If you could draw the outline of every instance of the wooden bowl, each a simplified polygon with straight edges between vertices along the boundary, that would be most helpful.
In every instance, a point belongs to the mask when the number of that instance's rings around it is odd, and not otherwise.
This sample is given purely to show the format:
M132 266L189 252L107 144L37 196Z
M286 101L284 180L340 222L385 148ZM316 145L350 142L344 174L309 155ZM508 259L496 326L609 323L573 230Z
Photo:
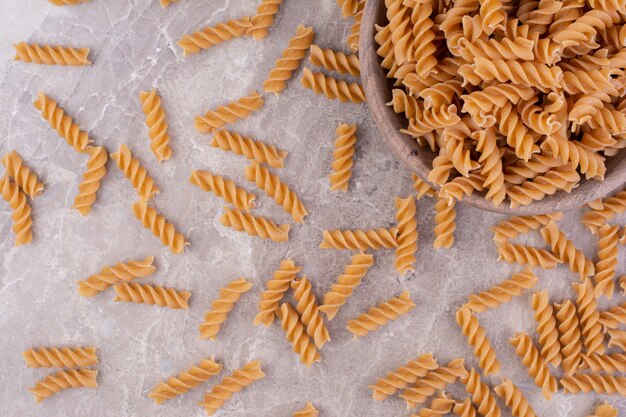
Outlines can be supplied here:
M387 23L384 0L367 0L361 23L359 53L361 68L361 75L369 109L380 132L401 162L426 182L435 154L428 149L419 147L414 139L409 136L400 133L399 129L406 128L407 121L403 114L397 114L385 103L391 100L392 81L386 77L386 72L380 65L381 60L376 53L377 47L374 37L376 33L374 24L383 25ZM530 205L512 209L507 200L497 206L484 198L484 193L475 193L464 198L462 202L489 211L511 214L538 214L575 208L612 192L626 183L626 153L623 149L618 155L606 159L606 173L604 181L588 180L582 179L578 187L568 194L562 190Z

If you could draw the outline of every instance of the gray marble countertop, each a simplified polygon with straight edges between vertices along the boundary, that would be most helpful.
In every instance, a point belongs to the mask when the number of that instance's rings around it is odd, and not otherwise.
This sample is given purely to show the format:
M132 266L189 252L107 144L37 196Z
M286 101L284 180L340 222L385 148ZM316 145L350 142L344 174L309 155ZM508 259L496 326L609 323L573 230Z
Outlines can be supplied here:
M350 253L318 249L322 229L389 226L394 222L394 197L411 195L411 176L394 158L371 122L366 106L332 102L300 86L300 68L281 96L267 96L264 109L231 128L289 151L285 168L278 173L301 197L310 213L304 224L293 226L289 243L266 242L223 227L218 221L223 202L187 183L191 169L208 169L232 179L252 192L255 188L243 177L244 159L209 146L210 136L195 132L192 117L258 89L299 23L314 26L318 45L344 50L351 21L341 19L335 0L322 0L313 9L304 1L286 0L269 37L256 43L252 38L236 39L184 60L176 42L182 35L206 25L255 12L256 0L183 0L165 9L154 0L95 0L78 7L54 8L45 1L2 0L0 14L3 39L0 49L0 154L15 148L41 177L47 190L33 202L34 243L14 249L9 206L0 202L0 374L0 402L3 416L204 416L204 410L195 404L218 378L160 407L146 396L158 382L185 369L202 358L215 355L227 373L253 359L262 360L266 378L227 402L218 416L288 416L311 400L325 416L408 416L403 400L374 401L367 386L385 373L422 353L432 351L442 363L460 355L470 367L478 365L455 323L454 312L472 292L484 290L523 268L497 262L489 228L504 217L463 206L458 209L456 243L451 250L433 250L433 200L419 201L419 249L415 273L400 277L393 268L393 251L375 252L375 265L329 327L332 340L322 351L323 361L309 370L300 363L279 326L255 327L252 322L263 285L283 258L291 257L311 280L320 299L350 259ZM86 160L61 141L31 104L40 90L57 100L96 141L112 151L125 142L142 161L161 189L154 203L192 242L183 255L172 255L134 218L130 206L136 194L112 162L91 214L83 218L70 208ZM535 332L529 294L479 316L503 363L501 377L510 378L522 388L540 417L582 417L590 413L598 396L556 394L550 402L543 399L507 340L517 331ZM191 291L190 310L170 310L157 307L113 302L112 290L90 300L77 295L75 282L114 262L150 256L156 256L157 273L140 281ZM49 371L25 367L20 354L28 348L55 345L93 345L99 349L99 389L70 390L36 405L27 389ZM22 40L91 47L92 66L80 68L46 67L9 61L13 54L9 44ZM170 126L174 157L160 165L152 155L137 92L155 86L160 89ZM354 340L345 327L347 319L407 289L418 307L409 314L362 339ZM216 342L199 340L197 328L220 287L242 275L255 284L231 313ZM353 179L348 193L329 192L328 179L336 126L341 122L358 123L358 140ZM579 279L563 265L552 271L536 271L541 278L538 288L549 288L552 301L574 296L571 284ZM595 238L580 225L580 211L568 212L560 225L589 256L594 256ZM257 192L258 213L283 223L292 220L262 192ZM626 412L626 400L616 396L609 401ZM625 254L622 249L618 273L624 273ZM541 244L535 234L520 241ZM460 385L449 390L460 397ZM621 291L611 304L623 301Z

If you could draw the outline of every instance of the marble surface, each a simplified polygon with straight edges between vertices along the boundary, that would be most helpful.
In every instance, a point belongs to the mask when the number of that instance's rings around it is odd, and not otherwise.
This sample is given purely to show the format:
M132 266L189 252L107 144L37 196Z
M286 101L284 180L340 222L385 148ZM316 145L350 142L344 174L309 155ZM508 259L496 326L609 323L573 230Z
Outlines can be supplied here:
M204 416L204 411L195 404L218 378L160 407L146 396L158 382L213 354L229 372L253 359L261 359L267 377L226 403L219 416L288 416L311 400L325 416L409 416L402 401L396 397L383 403L372 400L367 384L421 353L433 351L442 363L460 355L473 367L477 363L455 323L454 312L470 293L488 288L522 268L497 262L489 228L503 217L460 206L455 246L449 250L433 250L433 200L419 201L419 250L416 271L401 278L393 269L393 251L375 252L376 263L352 297L329 326L332 340L322 351L323 361L309 370L299 363L279 326L255 327L252 322L263 285L282 259L289 257L302 266L320 299L349 260L350 253L318 249L322 229L389 226L394 222L394 196L411 194L411 176L395 161L371 121L365 105L333 103L299 86L300 69L281 97L268 96L264 109L231 129L266 141L290 152L285 167L277 173L300 195L310 213L304 224L293 227L288 244L267 242L226 229L218 221L223 202L187 183L191 169L208 169L232 179L251 191L255 188L243 177L244 159L209 147L210 136L195 132L192 117L262 87L262 81L299 23L314 26L318 45L343 49L351 21L343 21L334 0L321 0L314 11L303 1L287 0L269 37L259 43L250 38L234 40L184 60L175 42L185 33L229 18L254 13L256 2L240 0L182 0L166 9L153 0L108 1L94 0L79 7L55 8L42 1L4 0L0 5L2 28L0 92L0 153L16 148L47 185L44 194L33 202L34 242L29 246L14 249L9 206L0 202L0 374L0 401L4 416ZM136 194L111 162L92 214L84 218L70 208L86 161L55 135L31 104L39 90L55 98L96 141L112 152L123 142L141 159L161 190L154 203L192 242L183 255L173 255L136 221L129 207ZM545 401L506 341L517 331L534 332L529 293L479 317L503 364L501 375L519 384L540 416L581 417L590 412L597 397L555 395L552 401ZM185 311L113 302L112 290L90 300L77 295L75 282L116 261L156 256L157 273L140 281L192 291L191 308ZM52 345L95 345L101 358L97 390L70 390L36 405L27 389L49 371L25 368L20 353L28 348ZM8 44L21 40L91 47L92 66L81 68L46 67L9 61L12 54ZM173 159L159 164L151 153L137 94L155 85L162 93L172 138ZM418 306L409 315L357 341L345 328L347 319L407 289ZM348 194L329 192L328 178L336 126L343 121L360 125L353 180ZM242 275L255 284L231 313L216 342L198 340L198 324L221 286ZM541 288L549 288L553 302L574 295L570 285L578 278L563 265L553 271L538 271ZM580 224L580 211L568 212L560 226L592 257L596 240ZM289 223L289 216L257 190L258 214ZM626 412L626 400L613 396L610 401ZM542 244L536 235L522 238L521 242ZM460 399L463 388L457 385L449 390ZM619 273L624 273L625 251L621 251ZM624 301L621 291L611 304Z

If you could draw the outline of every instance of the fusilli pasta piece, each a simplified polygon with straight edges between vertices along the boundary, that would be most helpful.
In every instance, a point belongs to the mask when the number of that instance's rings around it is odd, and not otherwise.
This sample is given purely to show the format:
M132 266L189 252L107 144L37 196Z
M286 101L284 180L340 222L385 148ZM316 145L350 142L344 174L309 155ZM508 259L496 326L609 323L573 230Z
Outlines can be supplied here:
M501 204L506 197L505 181L502 163L500 156L500 151L497 145L495 133L491 127L485 130L477 132L475 136L478 140L476 148L481 154L479 161L483 166L480 173L486 177L484 185L488 190L485 198L491 201L496 205Z
M597 253L598 261L595 265L595 274L594 278L595 288L594 292L596 299L603 295L610 299L614 291L614 281L616 274L616 269L618 262L619 226L605 224L598 229Z
M35 108L41 111L42 116L44 120L48 121L50 125L61 137L65 139L66 143L74 148L78 152L84 152L87 145L92 142L87 133L80 130L79 126L73 122L71 117L67 115L63 109L53 100L41 92L38 92L38 98L34 103Z
M176 254L181 254L184 250L185 246L191 244L186 241L183 234L175 229L175 226L167 221L164 216L158 213L154 208L148 207L146 200L141 199L132 205L132 209L135 216L142 224L143 226L151 231L155 237L159 238L162 244L169 247L170 251Z
M559 264L563 262L560 259L550 252L546 250L533 247L510 243L506 242L507 243L497 244L497 250L499 255L498 260L507 262L508 263L516 263L520 265L529 265L533 267L540 267L545 270L554 269Z
M398 244L396 251L395 261L394 265L396 270L403 276L406 272L415 270L414 265L416 261L415 253L419 250L417 242L418 236L416 213L416 200L412 197L408 197L403 199L399 197L395 199L396 211L396 220L398 231L398 235L396 239Z
M150 147L159 162L169 159L173 153L169 145L170 139L168 131L169 126L165 119L165 112L162 106L162 100L155 88L150 91L143 91L139 93L139 98L142 104L142 110L146 118L146 124L149 129L149 134L151 141Z
M335 71L341 74L349 74L356 77L360 77L360 63L357 55L348 54L328 48L322 48L317 45L313 44L310 47L310 55L309 60L313 66L320 66L330 71Z
M219 384L213 386L210 392L206 393L203 400L199 405L203 406L208 416L212 415L223 406L224 403L232 397L235 393L239 392L256 381L266 377L262 370L261 362L257 360L248 363L241 368L237 369L230 375L224 377Z
M547 225L552 220L560 220L564 217L562 212L556 212L547 214L524 216L515 216L502 221L490 229L494 235L493 241L497 243L504 243L509 240L528 233L532 230L538 230Z
M242 188L236 186L232 180L226 180L220 176L207 171L196 170L191 172L190 183L197 186L204 191L213 193L217 196L222 198L228 203L232 204L236 209L249 212L251 208L255 207L255 201L256 196Z
M416 383L419 379L425 377L431 371L435 371L438 367L437 362L432 353L426 353L388 373L385 377L377 380L375 384L368 386L373 392L372 397L379 401L383 401L388 397L409 386Z
M312 402L307 402L305 406L301 409L297 411L293 414L293 417L317 417L319 416L319 412L314 406Z
M220 218L220 222L226 227L230 227L239 232L243 231L250 236L257 236L263 239L270 239L276 242L287 242L289 239L289 231L291 226L288 224L277 224L271 220L261 217L257 217L228 207L224 207L224 213Z
M72 66L82 66L91 64L88 58L89 48L76 48L60 46L30 44L25 42L21 42L13 45L16 52L14 60L29 63L49 65Z
M301 83L304 87L312 90L317 94L322 94L331 99L337 99L342 102L346 102L350 101L357 104L365 101L365 94L362 86L356 82L346 83L345 81L326 76L318 72L311 72L308 68L304 68Z
M569 264L570 269L574 272L579 273L581 280L595 273L595 268L592 261L586 257L582 251L576 248L575 244L560 230L554 221L550 221L541 231L541 234L544 239L551 247L552 252L564 262Z
M582 283L573 284L574 288L578 295L576 302L576 306L583 340L583 344L588 354L597 353L601 354L605 352L603 343L604 337L602 326L599 320L600 315L597 309L596 299L594 297L594 287L590 279L586 278Z
M499 374L500 368L500 363L496 357L496 353L487 337L483 328L479 325L479 321L472 313L468 306L464 304L456 313L456 321L462 332L467 338L468 345L474 349L474 355L478 358L480 366L484 371L486 375L495 374Z
M473 367L467 376L461 378L461 382L465 385L467 393L471 395L473 404L476 405L479 414L485 417L500 417L501 413L501 410L497 404L495 397L485 382L482 382L479 374Z
M449 205L453 204L454 201L459 202L463 200L464 196L472 195L474 191L483 191L486 178L481 174L472 173L467 177L456 177L451 181L443 185L439 191L439 196L446 199Z
M70 368L83 367L94 365L98 363L98 358L95 347L76 347L72 348L68 347L59 348L55 347L45 348L37 349L30 349L22 353L22 355L28 367L35 368L61 368L66 367Z
M416 198L419 200L424 196L435 197L435 189L428 184L415 174L412 174L412 178L414 182L413 189L417 194Z
M559 338L559 334L553 307L549 300L548 291L545 289L532 295L531 306L534 311L534 316L537 323L538 342L541 347L541 356L549 363L556 367L560 365L562 360L561 349Z
M272 92L277 94L285 89L287 81L292 77L293 72L297 70L301 62L312 43L315 34L312 27L306 27L302 24L297 27L296 35L290 39L288 46L282 53L282 57L277 60L275 66L270 72L268 78L264 81L263 85L265 93Z
M606 328L614 329L619 327L622 324L626 324L626 302L621 304L613 307L608 310L601 312L599 320L602 325Z
M449 249L454 243L454 232L456 228L455 220L456 218L456 201L453 201L453 204L449 204L448 200L438 196L435 206L435 226L434 230L435 238L433 245L434 248L445 248Z
M504 29L504 25L506 21L507 16L502 6L502 2L499 0L481 0L480 3L479 14L481 18L481 24L483 31L490 36L496 29Z
M148 396L154 400L158 405L162 404L166 401L175 397L181 395L206 381L210 378L220 373L222 369L222 365L215 362L213 358L202 359L198 364L193 365L187 370L169 378L165 381L160 382L156 387L152 389Z
M282 328L285 332L286 338L293 346L294 352L300 354L300 361L310 368L314 362L318 362L322 359L316 348L314 343L307 334L304 326L300 319L296 310L288 303L282 303L280 316L282 321Z
M48 376L36 382L29 390L35 397L35 402L40 402L65 389L88 387L89 388L96 388L97 384L96 380L98 372L97 370L85 369L78 369L62 370Z
M469 398L467 398L462 402L457 402L452 410L454 414L460 417L477 417L477 412Z
M579 175L569 164L559 168L549 171L544 175L538 176L533 180L524 182L523 184L514 186L507 190L507 194L511 201L511 208L517 208L520 206L525 206L530 204L534 201L538 201L542 199L547 195L552 195L561 190L570 193L580 179Z
M189 308L188 301L192 293L184 291L178 291L172 288L168 288L160 286L156 286L149 284L140 284L132 282L122 282L113 286L116 293L115 301L142 303L175 309L185 309Z
M513 384L511 380L508 379L494 388L495 393L501 398L503 399L506 404L511 410L512 415L516 417L537 417L533 409L529 404L522 392L517 386Z
M595 409L593 414L588 416L589 417L618 417L618 410L616 409L612 406L607 403L603 403L605 404L598 405Z
M543 396L550 401L553 393L557 392L557 381L551 374L544 360L528 335L522 332L515 335L510 341L511 345L515 347L515 352L517 356L521 358L522 362L527 369L529 376L534 378L535 385L541 388Z
M255 15L251 17L251 26L246 30L246 34L252 36L256 40L261 40L267 36L269 27L274 23L274 17L279 11L283 0L261 0Z
M341 8L342 12L342 16L345 18L352 16L356 13L358 5L358 1L356 0L337 0L337 5Z
M123 263L118 263L112 266L107 266L103 268L96 274L92 275L85 279L77 282L77 292L84 297L93 297L113 285L117 284L122 281L128 282L136 278L140 278L148 276L155 272L157 268L153 265L154 257L149 256L140 261L131 261Z
M125 178L129 180L137 192L140 198L147 200L151 200L155 194L159 192L159 188L155 185L152 177L148 175L147 171L141 164L139 160L133 156L129 148L125 144L121 144L117 152L111 153L110 157L115 161L117 166L123 173Z
M626 372L626 354L621 353L605 354L602 355L596 354L587 355L586 353L582 353L582 363L581 367L585 367L596 373L617 374L622 374Z
M6 170L7 176L13 179L16 184L22 189L22 191L32 199L33 199L44 191L44 184L40 181L38 177L25 163L17 151L13 150L3 156L1 161Z
M350 29L350 34L346 37L346 42L348 46L352 52L356 52L359 50L360 34L360 30L362 18L366 0L358 0L357 5L357 10L353 17L353 23Z
M242 294L248 291L252 288L253 284L248 281L242 277L231 282L224 287L220 289L218 298L211 303L211 309L204 314L204 321L199 325L200 339L207 339L216 340L217 334L220 330L222 325L226 320L229 313L240 298Z
M531 85L537 88L543 92L556 91L561 85L561 81L563 77L563 73L560 67L554 66L550 66L532 61L519 62L514 60L492 59L477 57L474 60L475 74L483 81L489 82L494 81Z
M453 408L455 403L453 399L443 391L440 391L440 395L433 399L432 400L428 407L424 407L419 410L418 413L413 415L412 417L439 417L447 415L451 412Z
M215 129L221 128L227 124L235 123L238 120L246 118L252 113L261 109L264 105L264 99L257 91L253 90L250 94L226 105L210 110L203 116L197 116L195 119L195 126L196 130L202 133L208 133Z
M97 197L97 193L100 188L101 179L105 176L107 171L106 166L108 159L108 153L104 147L87 146L86 151L89 155L86 169L82 176L82 180L78 187L78 192L75 197L73 206L83 217L91 212L92 206L95 202Z
M214 132L214 136L210 144L213 147L218 147L223 150L233 152L234 154L241 155L248 159L252 159L261 164L264 163L273 168L282 168L287 152L276 148L272 145L268 145L263 142L244 137L238 134L224 130L219 130Z
M290 285L294 292L294 297L297 303L296 309L300 316L301 322L305 325L308 336L312 338L316 346L321 349L326 342L330 341L330 336L322 316L319 311L315 295L310 282L305 276L298 280L293 280Z
M398 246L397 240L398 228L378 228L376 229L362 230L358 229L354 230L327 230L323 231L323 238L319 247L325 249L330 249L332 248L340 250L346 249L349 250L359 250L363 251L369 249L394 248Z
M581 360L581 351L582 347L581 340L581 334L576 309L569 299L560 304L555 304L557 324L558 322L559 339L561 346L561 352L563 359L561 365L564 371L568 375L572 375L579 367Z
M330 190L340 190L347 193L349 185L349 181L352 175L353 160L355 152L354 148L357 140L356 133L357 124L348 125L343 123L336 128L335 150L333 153L334 160L331 165L332 171L330 177Z
M607 198L602 201L604 207L600 210L592 210L586 213L583 218L583 222L594 234L598 228L618 214L626 212L626 190L618 192L616 195Z
M3 199L8 202L12 210L12 220L13 222L12 229L15 236L14 246L20 246L32 243L32 219L31 215L32 211L30 205L28 204L26 195L20 190L17 184L11 181L6 176L0 179L0 191Z
M464 366L464 360L461 358L450 361L446 366L441 366L427 373L424 377L418 378L417 382L412 386L404 390L399 396L404 399L407 404L407 408L412 409L418 404L424 403L428 398L433 396L438 390L442 390L449 385L453 384L460 378L466 377L468 373Z
M255 316L254 325L262 324L268 327L273 321L280 308L279 304L285 294L289 288L291 283L302 268L294 263L291 259L281 261L278 269L273 274L272 279L268 280L266 284L266 289L262 292L259 304L259 313Z
M244 36L246 32L252 25L250 17L246 16L238 19L233 19L223 22L221 22L214 26L209 26L202 29L189 35L186 35L176 43L183 49L184 56L197 53L204 49L212 48L211 47L233 38Z
M524 291L532 288L538 283L538 278L528 266L522 272L515 274L510 278L484 292L470 295L467 304L471 311L478 313L483 312L489 309L497 308L501 304L510 302L513 297L521 295Z
M416 307L410 297L410 293L406 290L398 297L392 298L376 306L369 309L367 313L363 313L358 317L349 321L346 327L355 337L353 338L362 337L395 319L408 313Z
M596 374L574 374L576 375L567 376L560 380L562 386L565 393L575 394L580 392L587 393L594 392L598 394L606 394L611 395L617 393L623 396L626 396L626 377Z

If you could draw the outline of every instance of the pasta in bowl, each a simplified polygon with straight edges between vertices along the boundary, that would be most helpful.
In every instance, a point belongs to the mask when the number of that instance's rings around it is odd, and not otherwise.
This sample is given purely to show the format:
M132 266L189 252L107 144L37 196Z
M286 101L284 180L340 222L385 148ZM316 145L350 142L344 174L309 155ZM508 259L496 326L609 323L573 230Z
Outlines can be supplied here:
M451 201L456 200L488 210L516 214L537 214L577 207L611 192L626 182L626 33L622 11L617 3L604 2L592 8L584 4L561 12L562 2L543 0L532 7L519 8L506 1L447 0L367 0L363 16L360 38L361 72L368 105L381 133L399 159L421 178L437 189L439 196Z

